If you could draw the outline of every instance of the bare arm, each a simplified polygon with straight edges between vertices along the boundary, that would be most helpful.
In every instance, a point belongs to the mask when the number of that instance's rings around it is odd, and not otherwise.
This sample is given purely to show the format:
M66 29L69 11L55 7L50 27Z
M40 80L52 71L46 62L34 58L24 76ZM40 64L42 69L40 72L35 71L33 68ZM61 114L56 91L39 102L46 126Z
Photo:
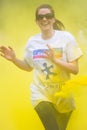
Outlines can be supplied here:
M73 74L77 74L79 70L78 67L78 60L76 60L72 62L66 62L61 60L61 57L60 59L56 58L54 54L54 50L48 45L47 45L49 49L49 52L46 52L46 54L50 60L63 69L64 69L68 72Z
M21 60L17 58L15 58L12 62L19 68L26 71L30 71L29 72L33 70L24 60Z
M14 64L19 68L26 71L32 71L32 68L23 60L18 59L15 54L14 50L10 47L0 46L0 55L6 59L10 61Z
M53 62L57 65L64 69L68 72L72 73L73 74L77 74L79 70L78 67L78 60L76 60L72 62L65 62L59 59L54 58Z

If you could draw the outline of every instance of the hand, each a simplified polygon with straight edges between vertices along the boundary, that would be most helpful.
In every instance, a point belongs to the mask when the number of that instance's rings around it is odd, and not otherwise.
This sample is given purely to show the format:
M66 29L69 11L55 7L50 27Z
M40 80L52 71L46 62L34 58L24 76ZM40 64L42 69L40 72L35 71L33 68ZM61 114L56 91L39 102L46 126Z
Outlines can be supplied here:
M15 61L14 60L16 57L14 50L10 47L0 46L0 55L6 59L11 61Z
M52 61L54 61L55 57L55 53L53 48L51 48L47 43L47 46L49 50L47 51L45 51L45 54L47 55L47 59L48 58Z

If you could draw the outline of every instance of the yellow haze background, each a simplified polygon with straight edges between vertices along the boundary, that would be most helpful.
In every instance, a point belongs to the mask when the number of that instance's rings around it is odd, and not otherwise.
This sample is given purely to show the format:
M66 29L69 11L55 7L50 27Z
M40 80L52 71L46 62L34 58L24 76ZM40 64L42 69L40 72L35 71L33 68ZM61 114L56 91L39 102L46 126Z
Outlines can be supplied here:
M87 17L86 13L87 11L86 4L87 6L87 1L85 0L45 0L41 2L41 0L32 1L30 0L0 0L0 45L10 46L15 49L16 54L19 58L23 58L24 54L24 49L27 41L29 37L39 32L40 31L36 23L35 22L35 10L37 6L43 3L48 3L52 5L55 10L56 14L56 17L61 20L64 24L66 28L66 30L70 31L76 38L77 41L82 50L84 55L79 61L80 71L78 75L74 76L72 76L72 80L66 85L72 87L75 94L76 101L77 105L77 108L73 113L67 127L67 130L87 130L87 122L86 124L87 116L87 83L87 30ZM31 80L32 82L33 73L31 72L26 72L19 69L15 66L9 61L7 61L1 57L0 58L0 130L44 130L43 126L40 121L31 104L30 99L30 91L29 87Z

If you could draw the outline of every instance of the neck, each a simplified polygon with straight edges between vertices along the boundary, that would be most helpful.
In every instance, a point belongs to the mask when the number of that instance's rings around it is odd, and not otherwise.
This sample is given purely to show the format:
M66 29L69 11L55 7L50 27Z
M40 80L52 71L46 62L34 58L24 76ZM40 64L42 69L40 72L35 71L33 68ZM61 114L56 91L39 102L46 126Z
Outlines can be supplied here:
M55 31L56 30L51 30L49 31L50 30L42 32L42 38L44 39L48 39L52 37L54 35Z

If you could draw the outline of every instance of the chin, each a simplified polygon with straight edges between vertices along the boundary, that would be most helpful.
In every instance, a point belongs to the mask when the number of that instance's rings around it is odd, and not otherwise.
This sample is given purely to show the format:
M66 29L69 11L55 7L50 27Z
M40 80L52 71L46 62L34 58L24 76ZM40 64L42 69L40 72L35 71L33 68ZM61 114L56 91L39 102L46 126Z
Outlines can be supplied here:
M42 27L41 30L44 31L49 31L51 29L48 27Z

